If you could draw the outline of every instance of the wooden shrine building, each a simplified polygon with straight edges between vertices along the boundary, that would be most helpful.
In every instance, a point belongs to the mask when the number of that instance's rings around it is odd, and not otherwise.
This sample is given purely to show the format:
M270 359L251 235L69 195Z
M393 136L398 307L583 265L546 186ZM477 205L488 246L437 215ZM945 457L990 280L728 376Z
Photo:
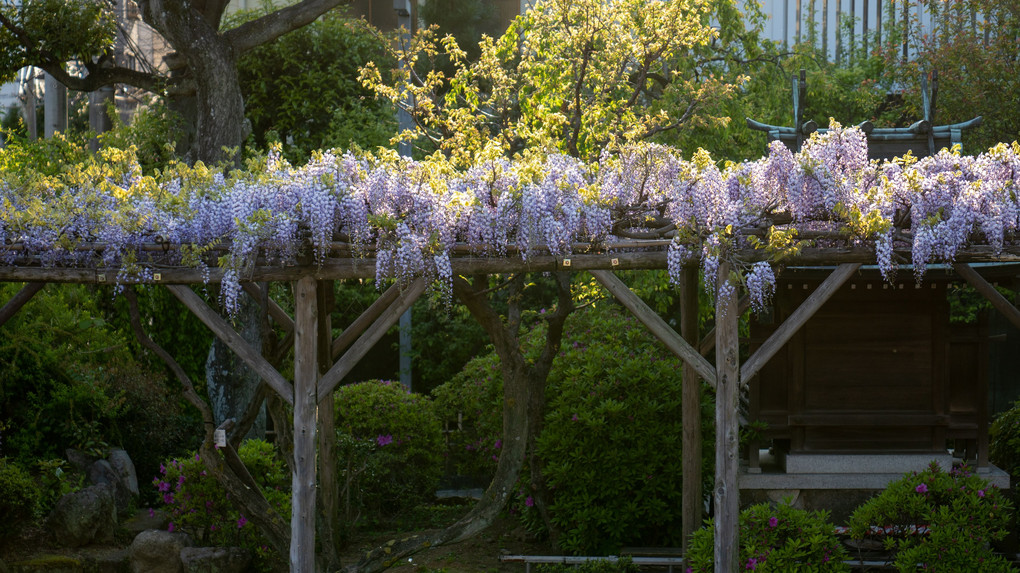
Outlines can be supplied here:
M1009 488L1009 476L988 462L989 397L987 323L956 324L951 321L947 291L963 278L989 297L994 290L968 265L930 269L919 284L910 273L891 284L883 279L876 267L863 267L838 288L824 294L828 299L748 385L748 420L763 426L749 445L740 484L745 503L791 496L800 506L830 509L837 520L848 515L858 504L908 471L922 469L934 460L947 469L956 461L965 461L999 487ZM869 159L888 159L909 153L922 158L961 143L961 131L981 124L981 116L960 124L933 126L938 76L933 73L931 88L922 76L923 119L906 128L876 128L867 122L859 126L868 138ZM771 312L752 320L750 350L757 350L823 287L829 271L816 267L792 267L780 275ZM778 127L746 119L749 128L766 132L768 142L780 141L796 153L812 132L825 132L812 121L802 121L807 85L803 69L793 81L793 127ZM1015 264L982 268L983 275L1012 282L1020 270ZM1019 326L1013 306L1003 299L997 305Z

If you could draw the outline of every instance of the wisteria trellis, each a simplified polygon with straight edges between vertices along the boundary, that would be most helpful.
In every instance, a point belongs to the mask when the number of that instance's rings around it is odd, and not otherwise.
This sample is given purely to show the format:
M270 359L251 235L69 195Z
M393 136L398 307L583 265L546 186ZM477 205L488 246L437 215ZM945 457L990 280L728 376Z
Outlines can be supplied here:
M868 162L865 134L836 124L826 133L814 135L796 155L775 141L764 158L719 167L704 150L685 161L675 149L649 144L633 145L590 164L559 154L530 154L521 160L490 159L462 173L439 159L415 161L390 154L321 153L297 169L271 154L263 166L229 174L180 165L154 177L144 177L130 161L121 169L85 170L41 188L6 184L0 190L0 260L8 265L119 267L118 283L151 278L154 266L224 266L221 301L228 311L236 307L239 282L254 265L294 263L306 247L320 265L340 243L354 256L375 256L377 277L405 280L425 274L449 294L452 249L457 245L484 256L519 256L526 260L540 250L566 257L578 243L611 246L622 236L668 240L669 275L676 281L682 265L699 258L705 277L714 277L721 256L731 258L758 309L767 304L775 279L772 266L806 234L826 245L872 244L883 276L891 278L896 269L893 245L911 245L913 270L919 279L932 262L951 262L959 250L976 241L1000 249L1014 240L1018 224L1017 192L1020 187L1020 146L1002 144L974 157L945 150L931 157ZM758 261L735 261L730 254L754 246L763 249Z

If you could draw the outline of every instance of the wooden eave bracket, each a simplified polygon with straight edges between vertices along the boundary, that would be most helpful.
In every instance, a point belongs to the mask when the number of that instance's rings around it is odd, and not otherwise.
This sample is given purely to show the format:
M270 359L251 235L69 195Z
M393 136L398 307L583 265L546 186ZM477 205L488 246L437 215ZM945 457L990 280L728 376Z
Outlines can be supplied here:
M179 300L250 367L288 404L293 405L294 401L294 390L292 385L257 351L242 338L226 321L189 287L184 285L164 285Z
M635 294L631 291L629 287L611 271L601 270L588 271L608 290L640 321L673 352L690 365L714 388L716 384L716 369L694 348L676 332Z

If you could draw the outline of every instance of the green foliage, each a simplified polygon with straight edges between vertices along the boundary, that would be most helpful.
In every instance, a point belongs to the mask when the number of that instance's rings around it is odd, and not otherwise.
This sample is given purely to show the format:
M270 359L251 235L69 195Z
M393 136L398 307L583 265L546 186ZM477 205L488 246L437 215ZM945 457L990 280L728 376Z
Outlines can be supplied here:
M990 432L990 439L989 458L992 463L1006 471L1012 476L1020 476L1020 401L1016 401L1011 408L999 414L991 425Z
M69 3L59 0L24 0L20 2L4 2L0 8L4 21L0 29L0 78L8 82L20 68L31 65L39 65L41 61L59 64L70 61L92 61L100 56L112 54L116 37L116 22L113 5L93 0Z
M133 148L143 173L150 173L157 169L166 169L177 158L175 142L179 140L184 123L180 115L167 108L161 101L156 100L134 113L129 124L122 122L112 103L107 107L107 114L112 120L112 129L99 135L101 145L121 149Z
M699 66L692 49L708 46L716 33L710 25L713 4L705 0L672 0L665 2L630 0L614 2L556 0L539 4L515 20L501 39L483 39L478 60L472 62L452 37L440 38L433 28L421 31L406 50L397 50L397 58L409 64L396 71L394 83L383 78L380 67L369 64L361 77L379 95L400 106L409 95L416 104L409 109L419 131L405 135L429 150L438 149L451 156L458 165L471 165L477 156L514 155L528 149L558 149L580 158L594 158L606 148L675 128L691 119L683 111L696 112L698 105L731 91L733 86L708 74L687 73ZM449 60L457 70L449 77L437 68ZM673 103L658 106L657 101Z
M956 323L975 324L981 312L993 309L992 303L986 297L967 284L954 283L949 285L947 292L947 298L950 310L950 321ZM1008 300L1015 300L1016 292L996 284L995 289Z
M194 420L184 411L176 388L171 388L162 373L134 357L131 336L116 328L98 302L111 297L107 290L94 291L86 286L50 285L41 291L0 330L0 422L8 428L4 431L3 453L29 467L37 460L60 459L67 448L75 448L101 457L111 445L125 447L140 472L155 471L162 459L186 446L188 436L194 434ZM9 299L23 284L0 284L0 298Z
M541 564L535 569L539 573L637 573L641 571L640 567L634 564L631 558L624 556L615 561L611 561L606 559L600 559L590 560L584 563L578 565L556 564Z
M553 493L552 522L562 530L560 545L564 551L582 554L609 554L628 544L673 545L681 542L681 446L682 438L680 361L667 350L631 316L612 305L601 305L572 314L564 332L564 346L549 377L545 424L537 443L545 478ZM703 403L703 434L709 442L713 436L711 406L707 398ZM704 448L703 468L712 468L711 446Z
M346 483L347 495L360 496L360 505L371 519L391 515L417 505L433 496L442 471L442 436L440 424L431 402L426 396L410 393L397 382L369 381L342 387L335 393L337 428L342 435L338 443L339 473Z
M185 531L200 546L239 546L251 549L257 557L258 570L268 571L281 564L283 558L275 553L248 519L235 508L226 492L215 478L208 474L197 453L181 459L173 459L160 466L160 475L153 478L152 483L160 497L160 502L170 519L169 531ZM248 440L238 449L238 455L260 487L267 500L280 515L290 515L290 476L288 468L280 459L272 444L259 440Z
M963 570L988 572L1009 571L1011 567L1002 557L994 554L989 544L1006 536L1013 503L997 488L970 472L965 466L946 472L934 462L926 470L907 474L856 510L849 520L851 536L856 539L877 537L883 541L886 547L897 551L895 563L900 572L916 571L918 563L926 571L954 572Z
M752 506L742 511L739 517L739 528L740 551L738 562L738 569L780 573L792 572L813 573L849 571L849 567L843 563L846 554L829 521L827 512L806 511L794 508L786 504L772 505L765 503ZM693 534L687 555L688 572L713 572L714 542L713 523L710 519L707 525Z
M896 26L888 27L888 34L876 51L881 63L880 83L901 86L908 113L915 119L921 119L920 78L935 69L940 75L935 119L940 125L966 121L980 115L985 119L982 126L967 132L964 137L967 152L979 152L999 143L1020 139L1020 114L1015 103L1020 96L1020 60L1016 55L1017 40L1020 35L1020 13L1014 0L964 0L948 3L931 0L919 0L905 29L900 16ZM902 59L902 45L905 38L913 55L909 60ZM927 14L934 25L922 27L918 14Z
M344 10L332 10L312 23L241 55L237 64L247 117L252 123L252 136L256 145L263 149L278 139L283 145L283 155L294 164L303 164L314 149L362 147L368 149L387 144L397 129L394 109L389 103L374 99L358 80L358 70L370 60L385 68L393 67L392 60L386 51L386 39L363 20L346 17ZM261 9L234 16L235 23L275 10L271 3Z
M0 515L5 516L0 522L0 540L4 540L9 536L17 533L27 524L36 517L40 507L40 491L28 472L6 458L0 458Z
M413 387L415 391L427 394L456 375L472 357L480 353L484 348L489 338L463 305L454 305L444 309L437 294L425 300L421 300L413 306L412 316Z
M79 472L70 471L67 461L58 458L49 460L40 460L36 463L37 481L40 491L39 507L43 513L49 512L60 498L67 494L78 491L86 486L86 476Z

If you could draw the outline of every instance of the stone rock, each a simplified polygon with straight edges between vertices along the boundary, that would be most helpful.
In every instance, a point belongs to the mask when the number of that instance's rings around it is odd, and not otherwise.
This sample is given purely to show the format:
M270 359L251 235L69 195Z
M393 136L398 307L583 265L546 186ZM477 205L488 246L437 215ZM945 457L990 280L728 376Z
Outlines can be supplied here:
M90 466L95 462L97 458L79 450L73 449L68 449L64 452L69 463L83 473L87 473Z
M252 560L251 553L244 548L202 547L198 548L192 547L182 549L180 557L185 573L243 573L249 570Z
M180 573L184 570L181 560L181 553L183 549L193 545L192 541L188 535L180 532L172 532L156 530L146 530L135 537L130 547L130 569L132 573Z
M108 457L108 461L128 490L134 496L139 496L139 485L136 470L132 460L126 451L122 449L112 449Z
M98 460L89 467L87 475L90 482L96 485L109 485L113 493L118 515L125 515L130 505L132 499L132 495L128 488L121 479L119 474L107 460Z
M113 540L114 534L117 524L116 505L114 499L113 487L107 484L89 486L88 488L63 496L56 504L48 519L48 526L53 536L59 543L71 547L79 547L95 542L105 542Z

